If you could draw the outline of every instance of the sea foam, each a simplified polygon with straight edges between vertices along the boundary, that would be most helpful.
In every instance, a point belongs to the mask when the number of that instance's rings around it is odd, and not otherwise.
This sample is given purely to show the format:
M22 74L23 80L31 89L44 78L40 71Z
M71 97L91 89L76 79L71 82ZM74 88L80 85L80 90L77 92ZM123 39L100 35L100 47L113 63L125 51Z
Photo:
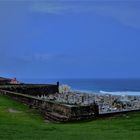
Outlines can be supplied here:
M105 94L118 95L127 95L136 96L140 96L140 91L116 91L112 92L108 91L100 91L101 94Z

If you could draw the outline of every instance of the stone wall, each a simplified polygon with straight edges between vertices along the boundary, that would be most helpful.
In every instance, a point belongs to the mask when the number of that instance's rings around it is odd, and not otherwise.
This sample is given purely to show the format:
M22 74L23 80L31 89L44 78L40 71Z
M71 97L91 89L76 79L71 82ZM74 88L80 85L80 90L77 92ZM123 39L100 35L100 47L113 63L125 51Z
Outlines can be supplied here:
M64 122L71 121L79 120L84 119L90 119L96 117L98 114L98 106L94 104L95 105L85 106L81 106L62 104L56 102L50 101L46 101L39 99L34 96L23 94L20 93L3 90L1 88L0 93L2 95L8 96L15 100L19 101L27 105L32 108L36 109L39 112L44 116L44 118L48 119L52 121Z
M57 92L58 92L59 87L58 83L57 85L41 84L21 84L19 85L0 85L0 89L6 90L8 91L12 91L25 94L36 96L39 96L47 94L53 94Z

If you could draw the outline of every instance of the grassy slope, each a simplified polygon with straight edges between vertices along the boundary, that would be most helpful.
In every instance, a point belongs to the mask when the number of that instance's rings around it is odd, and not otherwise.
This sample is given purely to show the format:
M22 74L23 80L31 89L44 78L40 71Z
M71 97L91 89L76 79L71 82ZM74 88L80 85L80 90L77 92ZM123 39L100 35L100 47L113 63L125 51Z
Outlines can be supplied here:
M38 140L107 140L127 140L136 140L140 139L140 113L130 113L128 116L120 117L112 119L100 120L96 120L89 122L64 124L60 124L44 123L43 119L37 114L22 104L15 101L13 101L5 97L0 96L0 140L4 140L2 139L9 140L33 140L31 139ZM9 107L20 111L22 112L12 113L8 112Z

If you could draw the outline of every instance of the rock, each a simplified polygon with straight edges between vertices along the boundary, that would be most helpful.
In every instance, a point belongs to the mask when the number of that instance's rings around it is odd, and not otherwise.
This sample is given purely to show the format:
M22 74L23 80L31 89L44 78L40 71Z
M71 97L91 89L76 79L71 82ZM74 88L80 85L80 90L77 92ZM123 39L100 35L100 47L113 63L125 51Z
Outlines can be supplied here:
M9 107L8 112L13 113L20 113L22 111L15 110L17 109L10 108Z

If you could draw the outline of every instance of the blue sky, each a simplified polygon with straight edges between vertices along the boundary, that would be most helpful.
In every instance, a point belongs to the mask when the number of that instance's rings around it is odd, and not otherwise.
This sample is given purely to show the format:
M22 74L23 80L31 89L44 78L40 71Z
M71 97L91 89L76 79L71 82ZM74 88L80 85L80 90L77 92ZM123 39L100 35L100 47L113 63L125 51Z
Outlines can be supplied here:
M0 72L1 76L23 78L140 78L140 24L140 0L73 0L69 1L59 0L49 0L43 1L39 0L29 1L15 0L7 1L1 0L0 3Z

